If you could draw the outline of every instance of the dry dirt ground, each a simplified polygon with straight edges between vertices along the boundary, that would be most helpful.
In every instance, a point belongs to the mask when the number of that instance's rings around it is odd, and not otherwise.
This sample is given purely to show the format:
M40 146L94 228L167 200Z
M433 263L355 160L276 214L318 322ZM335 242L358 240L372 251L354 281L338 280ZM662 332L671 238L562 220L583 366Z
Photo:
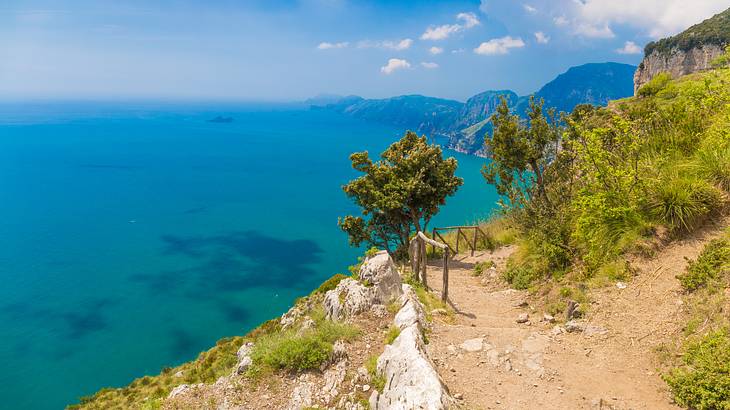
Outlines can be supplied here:
M684 271L688 259L696 258L706 242L720 235L728 219L699 232L687 239L669 244L650 259L638 259L631 262L637 274L621 289L615 286L590 291L591 306L587 310L588 330L581 332L560 332L554 327L563 325L561 317L554 324L543 321L543 311L530 307L539 305L525 292L510 290L496 278L486 279L472 276L474 264L479 261L493 260L500 272L514 248L505 247L492 252L478 252L473 256L459 254L450 263L450 280L449 297L457 313L453 322L436 320L429 338L429 350L444 381L464 409L677 409L658 371L657 347L681 334L681 288L675 276ZM439 293L442 273L440 262L432 261L428 268L429 282ZM520 324L515 321L521 313L529 313L529 323Z

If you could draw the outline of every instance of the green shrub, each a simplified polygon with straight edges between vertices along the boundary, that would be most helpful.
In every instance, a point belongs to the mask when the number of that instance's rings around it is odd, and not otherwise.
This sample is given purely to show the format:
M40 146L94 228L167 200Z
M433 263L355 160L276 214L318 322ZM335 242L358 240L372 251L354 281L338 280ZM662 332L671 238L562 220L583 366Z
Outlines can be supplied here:
M730 241L726 238L723 238L714 240L707 244L703 251L696 260L689 263L686 272L677 277L686 291L694 291L703 287L712 287L721 285L717 282L728 276L730 272Z
M351 340L360 333L353 326L324 319L324 314L320 311L311 311L310 316L315 322L314 327L306 330L298 332L293 329L282 330L264 335L256 340L251 356L254 365L251 370L251 374L255 374L265 368L276 370L300 371L317 368L331 357L334 342L338 340Z
M730 147L720 148L722 147L706 147L697 152L697 163L701 175L708 180L714 183L726 192L730 192Z
M338 273L328 279L319 286L312 294L324 294L330 290L334 290L337 286L343 279L348 278L346 275Z
M699 410L707 410L730 409L730 337L726 328L708 334L698 342L689 344L683 358L684 365L670 372L671 373L663 377L669 385L676 400L680 405Z
M543 276L541 273L527 266L508 266L508 268L503 275L503 277L513 288L522 290L524 289L528 289L532 284Z
M674 230L681 229L687 231L691 230L711 213L721 207L722 203L721 193L715 187L703 180L689 177L678 177L665 181L660 181L652 190L648 203L649 209L656 218Z
M638 91L638 95L643 97L647 97L656 95L668 85L672 79L670 74L666 72L663 72L656 75L648 82L641 87Z
M299 371L318 368L323 363L330 358L333 349L332 345L319 338L312 334L300 337L288 337L282 338L279 342L274 344L268 352L262 356L254 356L254 361L256 357L263 363L275 369L285 369Z

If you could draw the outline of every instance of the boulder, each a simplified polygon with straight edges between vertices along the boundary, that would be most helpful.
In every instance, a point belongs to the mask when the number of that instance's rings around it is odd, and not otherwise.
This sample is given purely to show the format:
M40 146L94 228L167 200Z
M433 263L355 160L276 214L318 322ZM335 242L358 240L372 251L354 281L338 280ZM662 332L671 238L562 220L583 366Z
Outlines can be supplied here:
M402 284L402 294L399 299L401 306L395 317L394 322L397 327L402 330L411 325L417 325L420 330L426 327L426 322L424 310L415 292L411 286L407 284Z
M374 304L375 298L374 288L367 287L351 278L346 278L339 283L336 288L327 292L324 299L324 306L327 319L341 320L368 310Z
M433 364L427 355L421 333L418 327L414 324L402 330L400 334L391 345L385 346L385 350L378 360L377 365L377 371L387 380L386 385L382 393L378 394L374 392L370 399L371 409L385 410L406 409L448 409L453 402L446 387L441 380Z
M366 259L362 264L359 271L359 277L360 281L368 285L372 285L375 290L375 296L377 303L386 304L393 300L401 294L401 278L393 261L389 254L385 251L380 251L373 256Z
M254 344L251 342L247 342L242 345L237 352L236 355L238 359L238 362L234 369L234 374L242 374L246 372L252 364L252 358L250 357Z

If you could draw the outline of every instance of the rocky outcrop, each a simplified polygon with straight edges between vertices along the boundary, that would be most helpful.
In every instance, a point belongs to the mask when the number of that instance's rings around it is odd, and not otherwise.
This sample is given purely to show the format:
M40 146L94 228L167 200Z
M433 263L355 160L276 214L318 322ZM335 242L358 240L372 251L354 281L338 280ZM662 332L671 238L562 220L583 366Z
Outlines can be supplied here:
M656 75L662 72L667 72L674 78L711 68L711 61L722 54L724 50L722 46L714 44L705 44L684 51L677 46L667 51L663 50L655 50L645 57L637 69L634 75L634 94L636 94L639 88L648 82Z
M410 409L448 409L453 402L446 387L440 378L433 363L429 357L423 339L422 330L427 325L423 308L412 289L409 285L403 285L403 294L400 299L402 306L396 315L394 322L401 330L400 334L391 345L387 345L382 355L377 360L377 371L386 381L385 386L382 392L374 391L370 399L370 408L379 410Z
M392 259L386 251L380 251L373 256L365 260L361 266L359 272L359 277L360 281L367 284L371 284L374 289L376 302L383 304L390 302L401 294L401 279L396 267Z
M324 305L326 314L329 319L341 320L371 309L376 305L387 304L402 294L400 277L392 259L387 252L382 251L366 259L360 267L359 276L360 282L350 278L343 279L335 289L329 291L325 294Z

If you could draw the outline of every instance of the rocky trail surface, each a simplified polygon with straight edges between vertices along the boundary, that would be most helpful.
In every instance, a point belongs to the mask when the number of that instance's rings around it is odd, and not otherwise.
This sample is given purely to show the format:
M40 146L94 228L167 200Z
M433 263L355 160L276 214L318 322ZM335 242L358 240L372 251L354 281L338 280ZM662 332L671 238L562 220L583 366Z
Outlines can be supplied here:
M676 409L659 373L656 350L661 343L670 341L681 332L681 287L675 276L684 271L688 259L696 258L708 241L720 235L724 224L709 227L688 238L666 246L650 259L640 259L630 262L637 275L625 284L591 291L591 304L584 319L565 323L565 318L547 317L526 292L508 289L498 277L514 247L505 247L492 252L479 252L473 256L457 255L450 263L450 279L449 298L456 313L454 320L436 319L429 337L429 352L442 378L463 409ZM440 262L432 261L428 268L429 281L439 293L442 270ZM474 263L491 260L497 265L479 277L473 276Z

